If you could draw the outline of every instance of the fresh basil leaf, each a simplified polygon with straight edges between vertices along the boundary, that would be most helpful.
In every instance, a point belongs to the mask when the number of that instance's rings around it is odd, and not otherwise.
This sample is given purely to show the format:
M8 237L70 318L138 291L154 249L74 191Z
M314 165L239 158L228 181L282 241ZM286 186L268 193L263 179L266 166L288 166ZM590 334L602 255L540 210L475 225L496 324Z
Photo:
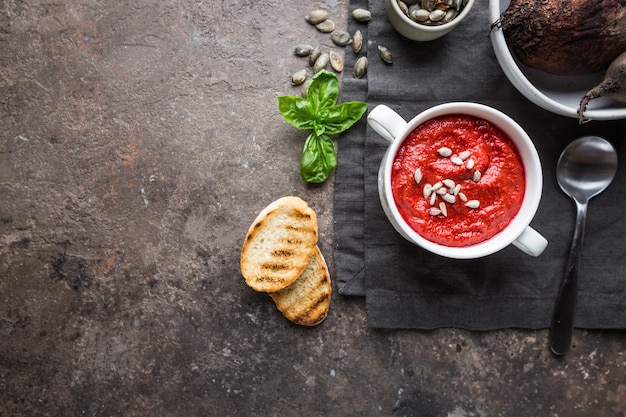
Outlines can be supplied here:
M319 136L324 135L326 130L326 125L322 122L317 119L314 122L313 126L313 130L316 135Z
M348 129L358 121L364 114L368 107L367 103L357 102L348 102L338 105L330 106L318 111L318 115L314 127L317 133L318 129L324 133L331 135L341 133ZM323 124L323 127L318 126Z
M308 137L305 143L300 166L301 176L306 182L313 183L321 183L325 181L336 166L337 162L337 158L335 148L332 139L327 135L318 136L313 132Z
M314 75L307 91L307 99L310 103L314 113L318 113L321 109L335 105L339 97L339 82L337 76L333 73L323 69Z
M314 128L315 115L316 113L309 100L300 97L292 96L278 96L279 110L284 119L291 125L300 130L306 130Z
M359 120L367 109L367 103L351 102L336 105L339 97L339 81L335 74L324 69L314 75L307 91L307 98L291 96L278 96L280 113L288 123L298 129L305 130L312 130L305 143L300 164L301 175L304 180L310 183L321 183L325 181L337 164L337 157L333 141L328 135L341 133L346 130Z

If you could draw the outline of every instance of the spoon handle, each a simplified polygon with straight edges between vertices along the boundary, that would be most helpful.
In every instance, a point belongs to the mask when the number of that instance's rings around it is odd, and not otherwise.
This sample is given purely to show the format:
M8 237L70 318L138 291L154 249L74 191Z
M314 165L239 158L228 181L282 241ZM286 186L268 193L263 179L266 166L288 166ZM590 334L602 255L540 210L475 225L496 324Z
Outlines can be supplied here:
M576 201L577 214L576 221L576 225L563 279L560 286L552 319L549 338L549 345L552 352L557 355L563 355L570 349L572 337L577 294L579 268L586 222L587 204Z

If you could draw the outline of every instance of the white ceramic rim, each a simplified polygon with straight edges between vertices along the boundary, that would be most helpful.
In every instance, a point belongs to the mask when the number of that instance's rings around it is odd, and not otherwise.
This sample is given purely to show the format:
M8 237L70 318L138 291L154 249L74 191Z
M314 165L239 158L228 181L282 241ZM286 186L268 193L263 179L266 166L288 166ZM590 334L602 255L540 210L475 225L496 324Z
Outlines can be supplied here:
M384 169L378 173L383 175L379 180L379 186L383 186L386 203L395 221L394 227L399 228L398 232L410 241L436 254L450 258L463 259L470 259L483 257L497 252L512 243L529 225L536 213L541 199L543 183L542 169L539 157L533 142L524 130L511 118L498 110L482 104L470 102L451 102L432 107L422 112L409 121L402 132L390 145L384 157ZM391 174L393 161L398 150L408 135L418 126L429 120L439 116L461 114L473 116L487 120L499 128L513 140L523 160L525 171L526 189L522 205L517 215L504 230L489 240L475 245L460 247L453 247L441 245L428 240L421 236L404 221L395 203L391 185Z
M469 0L459 15L449 22L441 25L433 26L420 24L415 22L405 15L399 7L396 0L389 0L391 6L396 13L400 18L403 21L413 28L429 33L438 33L457 26L467 15L472 7L475 0Z
M490 35L496 57L503 71L509 80L524 96L537 105L547 110L560 115L578 118L578 106L566 105L548 96L534 85L520 68L521 64L516 61L508 47L502 30L494 27ZM607 98L591 101L584 117L595 120L614 120L626 118L626 106L618 107L598 108L602 101L602 107L611 103ZM506 0L489 0L489 19L490 23L497 21L510 2ZM581 87L580 99L585 94L584 87ZM602 79L602 74L597 74L598 82ZM572 77L573 82L580 77ZM593 81L589 87L593 87ZM591 76L583 78L590 79Z

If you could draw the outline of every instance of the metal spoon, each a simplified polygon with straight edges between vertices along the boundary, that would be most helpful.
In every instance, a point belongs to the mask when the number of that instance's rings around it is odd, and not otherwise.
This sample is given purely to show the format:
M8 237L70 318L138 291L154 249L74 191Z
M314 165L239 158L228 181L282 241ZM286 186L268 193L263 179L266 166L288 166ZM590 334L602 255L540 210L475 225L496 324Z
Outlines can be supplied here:
M562 190L574 200L577 209L576 224L564 276L558 294L552 320L549 338L550 348L555 355L563 355L570 349L575 311L578 277L586 219L587 205L590 199L606 189L613 179L617 169L617 155L615 150L609 142L597 136L586 136L577 139L568 145L560 156L557 166L557 180Z

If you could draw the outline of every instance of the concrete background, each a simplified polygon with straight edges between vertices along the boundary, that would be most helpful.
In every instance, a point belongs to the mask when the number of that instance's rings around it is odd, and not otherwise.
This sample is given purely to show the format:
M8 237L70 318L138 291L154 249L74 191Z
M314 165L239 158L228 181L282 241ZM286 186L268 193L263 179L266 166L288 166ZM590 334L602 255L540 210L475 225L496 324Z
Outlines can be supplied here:
M379 331L368 328L363 300L334 295L328 319L316 328L301 328L283 319L268 296L250 291L239 272L239 249L248 226L263 207L280 196L292 194L305 198L319 215L320 245L333 273L333 182L308 187L300 180L298 164L305 135L284 122L277 109L277 95L300 93L288 83L291 74L305 65L303 60L292 55L293 46L304 41L333 47L328 38L304 22L304 15L313 8L327 9L339 27L347 27L348 0L290 1L264 0L146 1L119 2L7 0L0 2L0 416L479 416L626 416L626 338L623 332L575 331L575 349L564 359L553 358L546 347L547 331L510 330L479 333L453 329L430 331Z

